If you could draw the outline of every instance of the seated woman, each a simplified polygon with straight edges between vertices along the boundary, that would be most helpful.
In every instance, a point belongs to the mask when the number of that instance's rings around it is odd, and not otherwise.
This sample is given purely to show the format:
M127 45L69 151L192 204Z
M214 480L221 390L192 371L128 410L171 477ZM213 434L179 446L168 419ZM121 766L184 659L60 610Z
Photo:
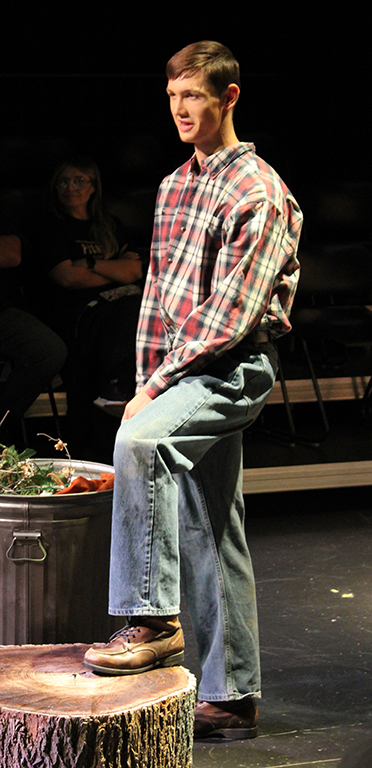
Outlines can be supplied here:
M67 352L64 342L47 326L24 309L20 285L19 271L21 263L21 241L18 235L8 234L0 234L0 443L10 445L14 442L19 450L25 448L24 439L19 422L24 413L59 371L65 360ZM6 377L1 366L7 362L8 374Z
M133 396L135 384L135 337L142 290L138 284L142 277L142 263L139 255L129 249L123 226L119 220L106 214L103 209L100 173L95 163L86 159L76 159L64 163L55 172L50 185L51 209L34 235L33 250L37 261L34 297L40 315L66 342L68 350L67 362L61 373L67 391L67 437L71 454L75 458L107 460L100 449L103 443L102 427L110 428L108 422L100 423L101 414L93 403L96 398L115 391L114 399L127 400Z

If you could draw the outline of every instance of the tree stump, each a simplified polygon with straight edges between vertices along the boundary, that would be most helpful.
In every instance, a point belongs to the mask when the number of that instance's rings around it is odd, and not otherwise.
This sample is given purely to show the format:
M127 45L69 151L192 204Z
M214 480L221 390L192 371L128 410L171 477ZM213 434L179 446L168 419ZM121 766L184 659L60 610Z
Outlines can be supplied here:
M0 646L0 768L192 768L193 723L196 683L195 678L183 667L161 668L135 675L114 677L98 676L81 664L88 645L74 644L70 645L48 645Z

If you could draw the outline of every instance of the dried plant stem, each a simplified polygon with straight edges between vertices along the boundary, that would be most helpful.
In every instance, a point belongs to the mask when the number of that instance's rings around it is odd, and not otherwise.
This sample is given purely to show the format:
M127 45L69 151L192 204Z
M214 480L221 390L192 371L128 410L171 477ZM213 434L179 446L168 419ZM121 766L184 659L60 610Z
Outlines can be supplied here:
M7 410L4 415L0 422L0 428L8 415L10 411L8 410Z
M37 436L43 436L47 437L49 441L51 441L55 442L55 449L60 451L64 450L69 460L71 461L71 456L67 447L67 443L65 443L59 438L54 438L49 435L45 433L37 433Z

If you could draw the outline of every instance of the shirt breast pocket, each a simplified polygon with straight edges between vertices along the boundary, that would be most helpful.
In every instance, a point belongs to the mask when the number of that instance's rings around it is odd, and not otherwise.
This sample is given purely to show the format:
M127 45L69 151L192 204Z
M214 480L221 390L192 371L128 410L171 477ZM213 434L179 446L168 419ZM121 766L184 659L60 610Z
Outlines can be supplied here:
M162 227L166 226L168 227L172 225L176 218L177 212L177 208L169 206L165 206L158 208L155 212L155 223L157 223Z

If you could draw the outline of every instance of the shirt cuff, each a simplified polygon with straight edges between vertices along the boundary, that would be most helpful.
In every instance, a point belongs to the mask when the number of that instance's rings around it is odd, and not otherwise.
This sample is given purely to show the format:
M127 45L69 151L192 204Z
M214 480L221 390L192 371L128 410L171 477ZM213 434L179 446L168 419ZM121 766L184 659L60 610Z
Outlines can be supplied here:
M155 372L150 378L142 389L151 399L154 399L168 388L167 384L163 377Z

